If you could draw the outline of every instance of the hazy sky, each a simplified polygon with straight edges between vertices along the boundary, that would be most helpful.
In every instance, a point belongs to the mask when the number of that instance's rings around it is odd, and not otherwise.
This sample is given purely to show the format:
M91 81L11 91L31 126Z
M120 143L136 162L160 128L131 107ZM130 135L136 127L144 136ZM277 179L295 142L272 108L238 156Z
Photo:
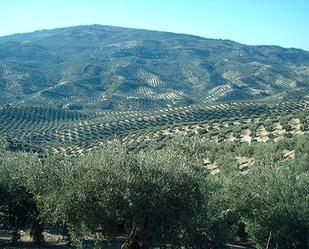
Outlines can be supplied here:
M266 44L279 45L285 47L294 47L309 50L309 0L0 0L0 35L33 31L35 30L87 24L100 24L168 31L198 35L210 38L219 38L232 40L247 44Z

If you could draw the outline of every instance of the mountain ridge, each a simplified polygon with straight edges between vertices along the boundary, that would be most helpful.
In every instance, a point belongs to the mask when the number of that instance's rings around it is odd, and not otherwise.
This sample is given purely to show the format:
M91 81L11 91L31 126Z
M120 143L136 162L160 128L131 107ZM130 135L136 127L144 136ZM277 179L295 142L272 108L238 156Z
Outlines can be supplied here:
M279 45L271 44L250 44L250 45L245 43L232 40L228 38L209 38L205 36L200 35L190 34L180 32L176 32L160 30L151 29L143 28L135 28L122 26L95 24L96 23L92 24L68 26L58 28L54 28L40 29L32 31L26 32L20 32L9 34L4 35L0 35L0 41L3 37L4 39L9 38L33 34L44 32L54 31L68 29L87 27L108 27L122 29L126 29L142 31L149 32L156 32L177 35L181 35L190 36L194 38L198 38L202 39L211 40L224 41L228 42L235 43L242 45L254 47L274 47L284 49L292 49L301 51L305 52L309 52L309 50L308 50L301 48L291 47L287 47Z
M249 46L228 40L212 39L196 36L166 32L98 25L87 25L47 30L42 30L29 33L0 37L0 104L44 106L52 105L62 108L92 110L139 110L154 109L205 102L235 101L272 100L308 97L309 81L309 52L299 49L269 45Z

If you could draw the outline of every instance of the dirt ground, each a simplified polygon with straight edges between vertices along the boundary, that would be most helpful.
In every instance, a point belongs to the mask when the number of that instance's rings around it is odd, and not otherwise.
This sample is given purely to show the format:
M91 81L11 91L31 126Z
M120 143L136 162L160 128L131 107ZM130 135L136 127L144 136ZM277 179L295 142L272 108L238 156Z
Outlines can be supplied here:
M9 231L5 230L0 230L0 248L3 249L68 249L72 247L67 246L61 235L54 234L45 232L42 234L44 234L45 242L43 246L35 246L32 241L30 237L28 232L21 232L21 239L18 243L14 244L11 241L11 234ZM117 241L108 246L107 242L106 245L102 246L102 248L111 249L120 249L123 242L124 241ZM85 247L91 249L94 245L94 241L91 239L85 241Z
M15 244L12 244L11 239L11 233L6 230L0 230L0 249L71 249L72 247L67 246L61 235L44 232L45 244L42 246L34 246L28 232L21 232L21 241ZM102 244L100 248L105 249L121 249L121 245L125 242L123 238L109 245L108 244L104 245ZM228 248L232 249L236 249L240 248L245 249L255 249L251 245L245 246L228 244ZM85 248L92 249L94 245L94 241L90 237L90 239L85 241ZM160 249L159 247L155 249Z
M13 244L11 241L11 233L8 231L4 230L0 230L0 248L7 249L24 249L28 248L35 249L43 249L47 248L52 249L68 249L68 248L64 242L50 241L46 242L46 245L42 246L34 246L30 237L29 234L23 233L22 231L21 236L21 241Z

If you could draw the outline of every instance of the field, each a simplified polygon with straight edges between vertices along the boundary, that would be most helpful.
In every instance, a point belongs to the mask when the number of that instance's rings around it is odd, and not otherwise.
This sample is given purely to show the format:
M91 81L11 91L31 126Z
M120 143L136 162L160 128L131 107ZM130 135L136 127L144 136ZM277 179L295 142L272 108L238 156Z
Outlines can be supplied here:
M192 136L197 135L204 137L209 141L221 142L225 141L258 142L277 141L285 137L291 137L307 133L309 129L308 100L281 102L265 104L265 102L239 102L212 104L204 104L162 109L157 111L95 112L72 111L63 109L36 107L20 107L9 105L0 107L0 135L6 139L10 148L16 150L34 151L40 153L56 153L67 155L78 154L90 149L99 147L106 141L116 138L131 146L164 140L176 135Z

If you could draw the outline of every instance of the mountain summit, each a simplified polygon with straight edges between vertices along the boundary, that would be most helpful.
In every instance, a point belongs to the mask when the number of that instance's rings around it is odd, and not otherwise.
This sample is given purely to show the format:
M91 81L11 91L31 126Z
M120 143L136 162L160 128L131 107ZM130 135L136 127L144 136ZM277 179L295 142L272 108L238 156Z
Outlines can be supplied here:
M96 25L91 25L39 31L23 34L0 37L0 104L7 104L37 106L57 106L62 108L75 109L139 110L156 109L177 105L207 102L261 100L271 100L308 97L309 83L309 52L296 49L288 49L275 46L249 46L226 40L207 39L195 36L181 34Z

